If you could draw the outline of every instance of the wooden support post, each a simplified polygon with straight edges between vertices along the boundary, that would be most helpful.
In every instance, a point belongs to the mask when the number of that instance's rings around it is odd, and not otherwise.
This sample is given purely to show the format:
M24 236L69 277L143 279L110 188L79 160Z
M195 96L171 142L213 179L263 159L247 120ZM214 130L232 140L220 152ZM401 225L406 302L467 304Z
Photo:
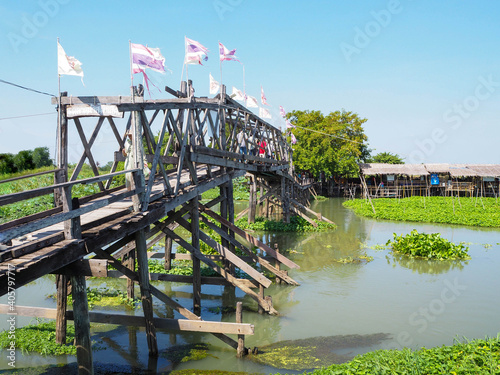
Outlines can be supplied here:
M66 345L66 335L67 321L66 317L67 303L68 277L64 275L56 275L57 306L56 325L56 343L62 345Z
M201 263L199 258L193 255L192 265L193 263L193 311L195 315L200 315L201 311ZM191 244L196 251L200 252L200 243L199 220L199 216L198 197L196 197L192 200L193 208L191 211L191 229L192 240Z
M135 260L136 258L135 253L135 249L132 249L125 257L124 255L124 260L123 265L132 271L135 272ZM134 280L127 278L127 297L131 299L135 298L134 284Z
M164 266L165 270L169 270L171 269L172 249L172 238L168 236L165 236L165 245L164 249L165 255L165 261Z
M253 177L252 175L250 184L249 205L248 221L249 223L253 223L255 222L256 210L256 201L257 203L256 194L257 196L256 187L256 179L254 175Z
M244 343L244 335L238 335L237 357L240 358L247 354L246 349ZM236 307L236 323L242 323L242 310L243 312L242 306L242 302L237 302Z
M149 276L147 252L146 239L144 230L140 230L135 233L135 238L137 254L138 272L138 276L141 293L141 298L146 324L146 330L148 347L150 356L158 356L158 351L156 335L156 331L153 320L153 308L152 299L149 282Z
M286 224L290 222L290 215L289 202L287 188L287 181L286 177L283 176L281 180L281 194L282 208L283 220Z
M68 93L62 92L59 99L58 114L57 143L57 167L59 170L55 173L54 178L55 184L67 182L68 174L68 125L66 109L66 105L61 105L61 97L66 97ZM56 207L63 205L62 200L62 193L60 189L54 189L54 202Z
M279 260L275 259L275 268L278 270L280 270L280 264ZM276 242L274 246L275 247L275 251L278 255L279 254L279 250L278 245ZM281 284L281 280L282 281L277 275L276 278L276 282L277 284Z
M78 375L91 375L94 373L93 366L90 333L90 327L88 309L88 304L86 290L85 276L71 276L73 303L73 316L75 328L75 344L77 351Z
M259 297L262 299L264 299L264 286L261 284L259 284ZM264 309L259 304L258 308L258 312L259 314L263 314L264 313Z

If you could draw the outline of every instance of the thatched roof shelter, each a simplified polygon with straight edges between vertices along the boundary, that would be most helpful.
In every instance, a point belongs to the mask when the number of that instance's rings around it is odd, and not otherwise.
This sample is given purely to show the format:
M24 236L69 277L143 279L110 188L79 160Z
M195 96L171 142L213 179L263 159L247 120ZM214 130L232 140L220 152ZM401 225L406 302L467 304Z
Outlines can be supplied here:
M467 165L467 168L474 170L476 172L477 176L486 177L500 177L500 165L494 164L484 164L480 165Z
M397 164L375 163L366 163L362 164L359 164L361 170L364 175L401 175L416 176L429 175L423 164Z

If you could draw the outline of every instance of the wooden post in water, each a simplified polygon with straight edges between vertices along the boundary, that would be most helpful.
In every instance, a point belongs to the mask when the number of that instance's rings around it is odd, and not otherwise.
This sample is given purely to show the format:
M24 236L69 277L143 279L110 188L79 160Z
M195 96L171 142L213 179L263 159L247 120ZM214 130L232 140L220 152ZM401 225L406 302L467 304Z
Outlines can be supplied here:
M131 250L125 257L124 255L124 263L123 261L124 266L135 272L135 261L136 257L135 254L135 250ZM128 278L127 279L127 297L134 300L135 296L134 285L134 281Z
M156 335L156 331L153 319L153 309L152 298L149 285L149 276L147 252L146 241L144 230L143 229L135 232L135 238L137 255L138 271L138 277L141 293L141 299L146 325L147 342L150 356L158 356L158 351Z
M62 97L67 97L67 92L60 93L58 112L57 137L57 167L59 170L54 175L54 182L55 184L67 182L68 170L68 125L66 109L66 105L60 105ZM54 202L56 207L63 205L61 198L62 193L60 189L54 189Z
M66 345L67 322L66 317L67 303L68 277L60 274L56 276L57 305L56 322L56 343L62 345Z
M280 263L278 259L276 259L275 262L275 268L278 270L280 270ZM278 245L276 242L275 245L274 245L276 253L279 254L279 250ZM281 284L281 279L278 277L276 277L276 282L277 284Z
M240 358L246 355L246 351L244 343L244 335L238 335L237 357ZM242 323L242 302L237 302L236 309L236 323Z
M193 276L193 311L195 315L200 315L201 311L201 272L200 259L193 254L192 253ZM195 251L200 251L200 244L199 221L199 201L197 196L191 201L193 205L193 209L191 211L191 226L192 246L197 250Z
M261 284L259 284L259 297L263 299L265 298L264 293L264 286ZM258 309L258 313L260 314L264 314L264 310L259 303Z
M75 344L77 351L78 375L94 375L93 366L90 333L90 326L88 310L88 304L86 290L85 276L73 275L75 276L71 276L73 303L73 312L75 331Z
M256 212L257 200L256 198L257 194L256 177L252 175L250 185L249 204L248 223L254 223L255 221Z
M165 261L164 266L165 270L169 270L171 269L172 249L172 239L170 236L166 235L165 238L165 245L164 249L165 257Z

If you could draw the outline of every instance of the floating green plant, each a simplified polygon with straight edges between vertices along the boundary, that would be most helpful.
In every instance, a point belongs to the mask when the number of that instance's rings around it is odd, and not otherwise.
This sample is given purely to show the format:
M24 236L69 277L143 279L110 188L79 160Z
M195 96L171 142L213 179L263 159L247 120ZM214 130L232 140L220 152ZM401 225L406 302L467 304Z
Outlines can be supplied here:
M161 355L169 360L175 364L204 359L208 356L216 357L208 353L209 345L200 343L198 344L191 344L175 346L167 349Z

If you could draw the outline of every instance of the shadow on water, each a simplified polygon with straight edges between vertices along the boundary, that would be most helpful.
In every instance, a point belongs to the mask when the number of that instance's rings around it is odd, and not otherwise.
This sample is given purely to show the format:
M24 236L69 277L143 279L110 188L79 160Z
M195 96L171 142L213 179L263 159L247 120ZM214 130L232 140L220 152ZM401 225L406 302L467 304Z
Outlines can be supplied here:
M444 260L420 259L412 258L406 255L393 252L385 256L387 263L394 267L400 267L408 269L419 274L439 274L446 273L452 270L461 270L468 264L468 260Z

